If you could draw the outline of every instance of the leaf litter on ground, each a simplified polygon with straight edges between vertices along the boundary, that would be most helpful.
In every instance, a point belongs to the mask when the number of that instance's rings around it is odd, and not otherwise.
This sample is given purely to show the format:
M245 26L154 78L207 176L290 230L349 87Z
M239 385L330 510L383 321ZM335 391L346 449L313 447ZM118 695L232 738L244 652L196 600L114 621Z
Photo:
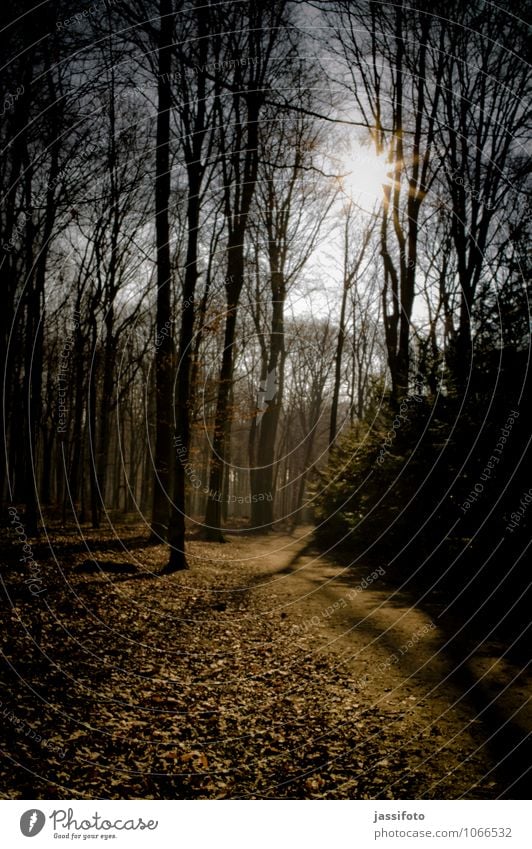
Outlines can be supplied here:
M257 592L260 569L237 540L226 547L192 540L189 545L191 570L159 578L167 553L165 546L146 546L139 528L126 528L108 534L87 534L82 545L72 545L69 536L53 538L55 556L40 559L46 592L37 599L28 594L23 569L10 563L5 574L2 640L4 661L1 735L3 751L2 782L4 798L206 798L455 798L464 793L479 799L493 795L493 782L476 780L482 772L481 756L473 754L456 770L456 752L444 751L434 759L434 741L409 737L409 707L392 716L364 697L348 668L336 657L314 649L311 638L294 639L292 626L295 614L277 587ZM130 564L133 570L113 569L113 563ZM87 560L97 560L96 568L87 568Z

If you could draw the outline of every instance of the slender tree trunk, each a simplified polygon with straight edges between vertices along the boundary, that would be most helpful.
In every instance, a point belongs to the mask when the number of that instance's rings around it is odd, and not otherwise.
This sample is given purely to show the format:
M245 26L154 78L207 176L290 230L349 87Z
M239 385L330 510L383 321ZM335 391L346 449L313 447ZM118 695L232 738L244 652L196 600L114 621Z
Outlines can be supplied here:
M108 472L109 434L112 404L112 398L114 381L115 349L112 326L113 322L113 310L111 306L108 310L108 323L103 360L103 368L99 423L98 446L96 458L96 471L100 493L101 502L105 507L106 501Z
M239 237L234 244L229 247L228 268L227 306L223 353L220 373L212 444L213 448L210 464L209 489L205 520L205 537L211 541L223 542L221 501L223 494L223 483L227 430L228 404L233 373L235 339L238 304L244 276L243 245Z
M97 424L97 411L98 407L97 402L98 368L97 335L96 320L93 315L92 340L93 359L90 372L88 408L89 430L89 453L90 483L90 503L92 527L95 529L100 529L100 510L101 504L98 489L98 480L96 466L96 448Z
M170 556L165 572L172 572L188 568L185 550L186 516L186 482L185 467L190 455L191 429L191 397L196 380L194 355L199 350L194 348L195 298L198 275L198 256L202 182L204 171L202 160L203 146L207 129L205 76L202 71L197 74L197 106L191 112L190 103L182 107L185 111L183 121L187 125L194 112L193 125L194 129L184 146L187 165L188 192L187 207L187 241L186 264L183 284L180 334L177 367L177 390L174 409L175 423L175 465L173 494L169 530ZM207 17L199 9L198 20L199 66L204 67L208 58ZM206 309L207 283L204 302L200 305L200 310Z
M303 508L303 503L308 475L309 470L309 466L313 451L315 438L315 427L313 427L307 439L303 470L299 479L297 498L293 521L293 526L296 527L301 524Z
M72 444L70 470L70 489L72 501L76 510L76 503L82 501L80 492L83 462L84 433L83 420L85 405L85 366L83 354L84 350L84 339L80 319L78 319L75 334L75 353L73 391L74 421L71 436ZM79 300L76 313L79 317Z
M335 357L335 371L331 407L329 437L329 456L331 456L331 452L337 436L337 422L339 398L341 379L342 360L345 341L345 321L348 291L349 287L347 278L345 278L343 287L339 327Z
M198 275L198 242L200 211L199 193L201 182L200 174L196 165L189 169L189 197L187 215L188 237L186 265L183 289L183 303L181 313L181 328L177 367L177 387L175 409L176 432L175 437L176 458L175 463L173 496L170 522L169 541L171 548L169 561L164 572L168 573L187 568L185 549L186 486L185 465L188 461L190 445L190 384L193 348L194 318L194 297Z
M256 529L266 530L271 529L274 521L274 496L273 481L275 465L275 446L281 409L284 379L283 373L284 361L284 306L286 290L282 272L275 270L272 274L272 325L270 337L269 356L267 371L267 384L271 384L271 392L276 391L272 398L266 397L267 405L260 422L257 456L257 467L253 482L251 510L251 526Z
M152 535L157 538L166 538L168 531L170 469L172 450L173 413L172 390L173 356L174 350L171 329L171 273L168 208L171 190L169 149L170 145L171 74L172 20L172 0L160 0L159 8L160 16L158 54L158 100L156 142L155 213L157 254L156 349L155 353L156 405L156 425L153 490Z
M37 510L38 506L37 495L38 434L42 415L42 396L44 325L44 304L46 275L50 241L52 237L56 216L55 190L54 185L59 169L60 133L51 145L51 159L46 193L45 214L41 248L36 261L35 275L28 314L33 313L29 320L33 325L33 332L27 339L28 348L32 347L32 359L28 387L28 453L26 488L26 513L28 533L37 533L38 527ZM51 116L59 129L60 123L60 103L58 99L48 55L46 55L47 79L51 105Z
M52 456L54 440L54 436L52 428L47 428L43 427L41 430L42 436L42 469L40 490L42 503L46 506L50 505L52 500L51 493Z
M234 350L238 305L244 281L245 268L244 259L244 244L251 205L255 191L258 171L258 151L259 147L258 122L263 96L255 91L247 94L246 101L247 115L245 148L243 152L242 185L237 187L236 197L230 198L231 186L226 186L226 214L232 209L230 234L228 240L227 257L226 308L226 321L214 427L209 484L204 533L208 540L223 542L221 501L225 460L226 438L232 424L228 418L228 403L233 375ZM239 133L238 149L231 154L240 159L241 153L242 137Z

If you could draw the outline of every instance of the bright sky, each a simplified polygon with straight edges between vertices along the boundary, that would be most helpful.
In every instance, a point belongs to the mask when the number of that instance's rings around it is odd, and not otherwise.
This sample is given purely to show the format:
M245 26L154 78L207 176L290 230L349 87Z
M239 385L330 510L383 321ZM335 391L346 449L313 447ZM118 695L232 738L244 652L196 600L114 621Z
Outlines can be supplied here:
M343 273L343 244L344 238L343 221L340 211L350 201L360 210L361 227L366 216L374 215L383 194L382 184L387 181L387 174L390 166L381 158L377 157L369 146L364 146L355 140L344 153L336 155L333 170L342 175L340 182L340 195L336 206L331 209L329 216L338 215L338 228L314 253L305 271L300 286L296 286L289 297L287 313L296 316L311 314L317 317L338 313Z

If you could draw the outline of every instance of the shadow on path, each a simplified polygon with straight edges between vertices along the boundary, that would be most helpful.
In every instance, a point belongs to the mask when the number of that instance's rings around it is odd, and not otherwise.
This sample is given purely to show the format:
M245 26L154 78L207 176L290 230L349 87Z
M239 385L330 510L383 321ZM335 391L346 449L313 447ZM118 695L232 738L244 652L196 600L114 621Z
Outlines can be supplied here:
M530 696L530 661L518 665L508 662L506 655L508 647L464 633L460 620L440 616L444 605L433 602L419 605L412 593L379 583L378 590L371 586L358 592L347 615L345 611L340 625L321 618L320 627L329 627L332 640L329 647L341 639L343 649L349 640L355 649L360 640L392 655L397 651L405 634L400 631L415 611L437 625L438 640L431 656L424 645L423 652L410 652L401 657L401 668L394 666L394 671L430 688L427 698L444 697L446 702L463 707L474 724L474 739L489 755L493 768L493 777L499 787L499 798L528 799L530 795L530 772L532 768L532 706ZM322 602L322 609L343 598L365 577L362 565L350 568L320 554L311 541L299 545L295 539L296 549L279 568L269 573L270 580L287 577L301 580L301 599ZM363 656L364 647L352 657Z

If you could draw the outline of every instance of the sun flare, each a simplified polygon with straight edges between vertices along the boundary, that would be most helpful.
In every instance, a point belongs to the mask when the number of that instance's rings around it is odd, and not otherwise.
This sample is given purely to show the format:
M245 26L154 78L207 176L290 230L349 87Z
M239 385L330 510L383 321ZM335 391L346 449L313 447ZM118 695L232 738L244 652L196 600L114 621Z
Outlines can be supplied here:
M363 208L370 211L383 197L383 186L389 179L389 173L390 166L383 156L377 156L371 149L359 146L353 146L350 154L343 162L344 169L340 181L342 190L348 198Z

